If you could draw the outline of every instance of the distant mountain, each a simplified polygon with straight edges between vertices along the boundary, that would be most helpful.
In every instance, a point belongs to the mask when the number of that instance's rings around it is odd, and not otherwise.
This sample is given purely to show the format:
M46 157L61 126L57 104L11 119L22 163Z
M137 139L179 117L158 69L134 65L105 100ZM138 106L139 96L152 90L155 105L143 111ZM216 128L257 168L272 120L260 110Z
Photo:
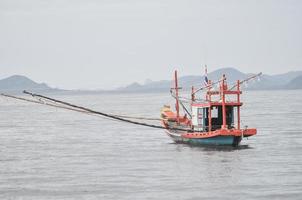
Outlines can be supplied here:
M293 84L299 84L297 79L295 83L291 83L294 79L302 75L302 71L295 71L293 72L289 72L284 74L272 75L262 75L259 80L257 79L249 82L246 89L253 90L262 90L285 89L296 89L300 87ZM171 80L152 81L148 80L145 84L141 84L135 83L122 88L119 88L118 91L131 92L142 92L146 91L150 92L155 91L166 91L170 89L173 84ZM238 80L242 80L252 75L253 74L247 73L248 74L243 73L236 69L232 68L222 68L212 72L208 74L208 79L215 81L219 79L224 74L226 75L228 84L234 83ZM188 90L193 86L199 87L203 84L204 76L200 75L196 76L195 74L191 76L183 76L179 77L179 84L183 89Z
M143 84L134 83L122 88L117 89L120 91L133 92L139 92L150 91L148 92L157 91L166 91L170 89L172 85L173 84L171 80L168 80L154 81L149 80ZM247 74L245 74L233 68L223 68L212 72L208 74L208 78L212 80L216 80L220 78L222 74L226 74L228 81L233 82L234 82L239 79L243 79L247 77ZM188 76L180 76L179 79L179 84L183 89L187 90L191 88L191 86L194 86L199 87L202 83L203 85L204 76L195 75L192 75Z
M86 94L110 92L110 93L129 92L152 92L169 91L172 86L173 82L172 80L166 80L156 81L146 80L144 84L133 83L125 87L118 88L118 89L109 91L101 90L64 90L51 88L47 84L43 83L37 83L26 77L18 75L15 75L10 77L0 80L0 92L7 93L22 93L23 90L27 90L38 93L49 93L47 92L66 94ZM273 75L262 75L259 80L254 80L249 82L246 88L248 90L263 90L286 89L302 89L302 71L296 71L283 74ZM212 72L207 75L209 79L214 81L219 80L224 73L227 77L227 81L229 85L233 84L238 80L242 80L252 75L243 73L233 68L222 68ZM203 85L204 76L200 75L193 75L189 76L179 76L179 85L185 90L190 90L192 85L197 88Z
M285 87L287 89L302 89L302 75L299 76L291 80Z
M0 92L19 93L20 93L24 90L28 90L36 92L40 92L43 91L43 92L47 91L47 92L51 91L55 91L56 89L51 88L44 83L37 83L24 76L18 75L14 75L7 78L0 80Z

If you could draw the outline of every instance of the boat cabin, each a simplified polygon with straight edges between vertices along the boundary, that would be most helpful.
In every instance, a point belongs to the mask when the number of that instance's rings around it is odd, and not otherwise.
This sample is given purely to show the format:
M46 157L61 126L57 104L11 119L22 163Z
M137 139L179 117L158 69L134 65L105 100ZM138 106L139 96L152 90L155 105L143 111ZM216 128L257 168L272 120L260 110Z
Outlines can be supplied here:
M203 131L209 131L209 121L211 121L211 131L213 131L221 128L223 124L223 117L222 106L212 106L211 109L211 120L209 120L210 116L209 115L209 107L205 107L197 105L192 105L192 124L194 128L194 130ZM226 124L228 129L234 128L234 110L237 109L232 106L226 106Z
M240 107L242 104L240 101L240 96L241 92L239 87L240 83L237 82L237 90L228 90L225 76L224 75L220 84L220 87L218 91L214 90L210 87L207 88L206 97L205 101L200 103L200 102L197 103L194 99L194 91L192 91L192 102L191 106L192 112L192 129L196 131L202 131L206 132L213 131L220 129L232 129L236 128L240 129ZM226 95L230 96L233 95L237 95L237 98L234 100L226 100ZM220 97L214 100L215 96Z

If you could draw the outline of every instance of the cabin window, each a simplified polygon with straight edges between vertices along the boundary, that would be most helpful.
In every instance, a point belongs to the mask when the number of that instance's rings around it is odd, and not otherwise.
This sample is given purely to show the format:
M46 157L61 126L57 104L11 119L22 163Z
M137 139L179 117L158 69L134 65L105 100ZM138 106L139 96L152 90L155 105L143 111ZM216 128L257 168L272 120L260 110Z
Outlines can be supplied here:
M223 119L222 106L215 106L211 107L211 123L212 127L211 130L215 130L220 129L223 123ZM234 126L234 120L233 107L231 106L226 106L226 125L230 128ZM205 123L206 130L208 130L209 126L209 119L208 108L206 108Z
M203 108L198 108L198 126L202 126L203 124Z
M218 108L216 107L212 107L212 114L211 112L212 118L218 118Z
M222 106L216 106L211 108L212 113L211 114L212 118L211 122L212 120L212 130L220 129L222 124Z

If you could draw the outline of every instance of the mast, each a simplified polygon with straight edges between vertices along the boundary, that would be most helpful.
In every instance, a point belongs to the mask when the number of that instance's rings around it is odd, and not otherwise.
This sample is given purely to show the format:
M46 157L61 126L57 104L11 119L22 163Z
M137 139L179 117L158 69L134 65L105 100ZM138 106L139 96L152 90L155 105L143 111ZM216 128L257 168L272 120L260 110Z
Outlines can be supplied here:
M225 98L225 91L226 87L225 82L225 74L223 74L222 87L221 86L222 98L222 113L223 117L222 115L223 120L222 129L225 129L226 127L226 113Z
M212 83L210 79L209 82L210 87L208 87L208 91L206 96L206 100L209 102L208 115L208 132L211 132L212 130L212 114L211 107L212 109L211 100L211 92L210 94L211 89L211 85Z
M191 91L191 102L192 104L195 100L194 86L192 86Z
M174 84L175 88L176 100L176 106L175 104L176 110L177 123L179 123L179 103L178 88L179 90L178 85L178 83L177 70L175 70L174 78L175 82L175 86Z
M241 81L237 80L237 102L240 103L240 82ZM238 106L237 109L237 118L238 122L237 120L237 127L238 125L237 129L240 129L240 106Z

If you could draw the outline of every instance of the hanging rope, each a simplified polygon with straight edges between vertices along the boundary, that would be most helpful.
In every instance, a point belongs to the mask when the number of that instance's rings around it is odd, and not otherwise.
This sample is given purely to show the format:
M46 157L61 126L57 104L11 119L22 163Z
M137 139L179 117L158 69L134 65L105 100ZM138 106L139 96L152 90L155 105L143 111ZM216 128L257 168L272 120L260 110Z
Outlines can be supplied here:
M15 99L24 101L32 103L40 104L63 109L75 111L82 112L88 114L89 112L82 110L76 109L69 107L64 106L56 104L57 103L52 101L50 102L44 101L40 98L36 99L38 100L33 100L24 98L1 93L1 97L2 96L10 98L14 98ZM112 115L117 117L133 119L148 120L152 121L152 120L156 121L160 121L162 119L158 118L154 118L138 117L122 115L118 115L112 114Z
M191 119L192 117L192 116L190 112L188 110L183 103L183 101L178 98L179 102L181 105L184 111L188 114ZM173 90L170 90L171 94L172 97L177 100L176 94L175 96L174 93L171 91Z
M133 119L144 120L155 121L159 121L162 119L158 118L154 118L142 117L131 116L123 115L110 114L113 116L119 117L122 118ZM42 102L44 103L40 103L42 104L46 104L44 102L48 102L47 101L51 103L47 104L54 107L56 107L62 108L69 109L68 107L58 106L57 107L58 103L57 105L58 102L50 101L47 99L43 99L43 101L42 100L40 97L34 96L39 100L32 103L35 103ZM23 99L25 98L16 97L16 98ZM72 109L72 110L76 111L80 111L78 110L76 110ZM13 96L7 95L8 96L12 97ZM4 94L3 96L5 96ZM27 98L26 100L28 100ZM85 112L87 112L86 110Z
M88 113L88 112L83 110L71 108L69 107L58 105L53 104L49 103L46 102L41 100L42 99L38 100L33 100L24 98L11 95L1 93L1 97L2 96L15 99L28 102L33 103L44 105L50 106L53 107L65 109L79 112Z
M165 127L157 125L149 124L141 122L129 120L115 115L101 112L90 109L85 107L79 106L66 102L52 98L38 94L35 94L27 91L23 91L23 93L30 95L33 97L36 97L56 103L56 104L48 103L44 101L38 101L10 95L6 94L0 94L3 96L10 98L18 99L19 100L28 102L40 104L49 106L54 107L71 110L73 111L80 112L87 114L93 114L102 116L107 118L116 120L124 122L142 126L153 128L169 130L182 131L191 131L191 129L180 128L170 127ZM125 116L129 118L131 117L129 116ZM61 104L59 105L55 105L57 104Z
M172 130L185 131L193 131L190 129L170 127L165 127L157 125L149 124L137 121L133 121L129 119L146 120L154 120L158 121L162 119L157 118L135 117L134 116L120 115L110 114L93 110L85 107L79 106L66 102L45 96L39 94L35 94L27 91L23 91L24 93L32 96L39 99L35 100L34 100L15 96L6 94L1 94L2 96L32 103L34 103L64 109L83 113L87 114L100 116L105 117L105 118L124 122L142 126L153 128L162 129ZM262 75L262 73L259 73L239 82L239 84L242 84L247 82L250 80ZM221 82L223 80L219 80L205 87L200 88L194 92L194 94L199 91L212 86ZM180 101L180 103L183 108L187 113L190 117L191 115L184 105L182 101ZM231 91L233 89L237 86L235 85L230 88ZM177 97L171 92L173 98ZM203 132L201 131L194 131L197 132ZM184 96L183 99L185 99Z

